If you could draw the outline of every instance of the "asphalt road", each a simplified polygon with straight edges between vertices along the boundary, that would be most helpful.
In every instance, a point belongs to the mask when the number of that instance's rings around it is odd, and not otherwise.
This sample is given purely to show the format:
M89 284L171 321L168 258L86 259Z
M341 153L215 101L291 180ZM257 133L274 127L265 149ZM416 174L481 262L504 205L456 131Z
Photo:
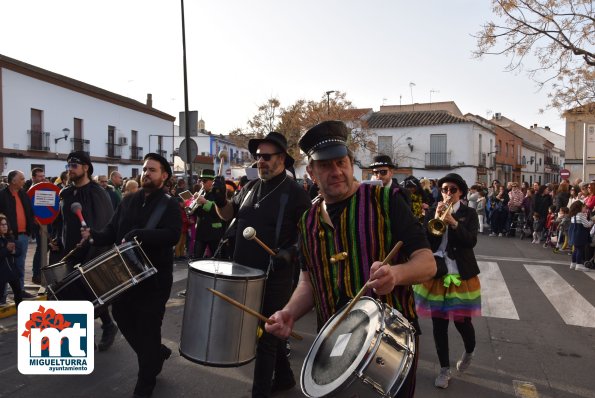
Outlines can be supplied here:
M438 390L432 384L439 369L432 336L431 322L423 319L416 397L595 397L595 382L593 378L595 363L595 272L587 273L569 270L569 257L519 239L481 236L476 251L481 270L483 317L474 319L477 341L476 355L471 367L462 375L455 371L448 390ZM15 316L0 320L0 397L20 398L38 396L48 397L130 397L134 386L137 368L135 355L120 334L110 351L96 353L94 373L87 376L44 376L19 374L17 367L16 320ZM253 363L238 368L221 368L207 367L190 362L178 354L184 302L175 294L186 287L186 266L181 263L175 266L175 281L163 326L164 343L175 351L164 367L153 396L160 397L250 397ZM291 361L297 377L316 334L314 313L310 313L297 324L296 331L304 336L303 342L292 341ZM463 350L462 342L455 328L450 326L450 347L452 368ZM303 397L298 385L292 390L276 395L280 397ZM96 322L96 335L101 335L100 324Z

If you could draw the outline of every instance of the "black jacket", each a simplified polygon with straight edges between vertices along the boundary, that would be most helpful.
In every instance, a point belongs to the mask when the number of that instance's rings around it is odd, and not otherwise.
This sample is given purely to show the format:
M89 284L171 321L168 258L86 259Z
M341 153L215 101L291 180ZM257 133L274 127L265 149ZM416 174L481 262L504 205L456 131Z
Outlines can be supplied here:
M16 211L16 202L8 187L6 187L0 191L0 213L5 214L8 220L10 229L17 235L18 231ZM37 231L37 224L35 223L33 213L31 201L27 194L24 190L19 190L18 194L23 206L26 218L27 225L26 228L26 233L30 236Z
M205 198L208 202L196 209L195 214L197 218L196 237L196 241L219 241L222 237L225 230L223 221L219 217L216 211L216 207L214 201L214 193L211 191L206 193Z
M462 280L469 279L479 274L479 268L473 250L477 242L477 235L479 228L479 223L477 214L475 210L461 203L458 211L452 215L458 222L457 228L448 227L448 240L446 250L450 257L454 256ZM427 236L430 243L432 252L436 252L442 242L442 237L436 237L428 232ZM426 222L433 218L435 214L436 208L434 207L427 213Z

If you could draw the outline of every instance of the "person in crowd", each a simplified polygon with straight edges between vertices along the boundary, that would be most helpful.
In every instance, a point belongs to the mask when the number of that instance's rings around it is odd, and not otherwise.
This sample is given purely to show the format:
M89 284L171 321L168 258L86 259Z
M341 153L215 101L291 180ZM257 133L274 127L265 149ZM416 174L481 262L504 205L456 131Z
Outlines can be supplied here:
M428 208L434 205L435 201L432 193L432 188L430 180L426 178L422 178L420 181L421 186L424 193L424 198L426 205L427 203Z
M406 203L410 203L411 208L414 215L422 222L426 211L429 207L429 199L426 194L421 187L419 181L416 177L412 176L407 176L403 181L401 185L405 188L402 192L406 192L405 197Z
M287 303L292 291L298 233L296 226L300 217L310 206L311 202L306 192L285 171L293 166L295 160L287 153L287 139L278 132L270 132L264 139L250 139L248 147L256 162L259 178L251 181L235 196L229 201L225 196L225 184L222 177L217 177L213 189L217 211L223 220L228 221L235 217L235 248L233 254L233 262L268 272L268 276L263 299L262 314L268 317ZM268 397L271 393L295 387L295 379L288 360L285 341L265 331L258 341L252 390L252 397ZM253 241L244 239L242 234L246 227L252 227L256 230L258 238L278 253L272 257Z
M511 189L508 193L509 200L508 203L508 215L506 224L508 229L508 236L514 236L517 228L516 224L519 219L519 214L523 211L522 206L523 201L525 196L519 186L518 182L511 182Z
M569 211L569 215L571 222L568 233L569 235L569 242L573 247L570 269L580 271L590 271L590 269L584 266L585 257L584 259L585 248L589 243L589 232L594 223L587 218L588 209L587 205L579 201L573 203Z
M72 206L75 202L80 204L83 218L90 228L101 228L105 226L114 213L113 205L108 194L107 188L107 176L100 176L103 181L103 186L93 180L93 166L89 156L83 151L73 151L67 157L68 179L72 184L60 192L60 214L62 221L61 237L60 242L67 254L77 247L68 260L72 266L79 264L84 264L101 254L110 249L110 246L91 246L87 244L79 246L81 239L81 223L78 217L72 210ZM109 312L109 306L105 306L95 313L102 321L102 336L97 348L101 351L106 351L113 343L118 329Z
M354 157L346 145L349 131L342 121L325 121L311 128L299 141L299 146L308 158L307 171L320 186L321 196L301 218L299 225L300 234L303 238L300 243L303 265L299 282L289 302L280 310L271 316L272 324L265 324L266 331L282 338L287 338L298 319L307 314L315 305L319 329L368 282L368 295L389 303L411 322L419 332L411 285L431 278L436 273L436 266L422 227L397 190L359 183L353 177ZM410 397L414 395L417 362L415 358L411 369L397 397ZM330 260L330 255L345 251L349 255L340 266L347 271L337 276L329 270L334 268ZM399 266L384 265L381 261L398 241L404 242L402 253L388 262ZM355 243L352 237L359 243L356 251L353 247ZM415 349L416 359L420 352Z
M480 187L476 185L472 185L469 189L469 192L467 196L468 206L473 209L477 209L477 202L479 198L479 196L478 192L480 188Z
M539 219L543 225L539 229L542 235L540 241L545 240L543 235L548 230L545 228L545 224L550 206L552 206L552 197L547 192L547 187L544 185L540 185L537 191L533 197L533 208L535 212L539 213Z
M589 196L589 188L588 190L589 183L583 183L579 185L580 189L580 191L578 194L578 199L582 201L584 204L585 199Z
M568 231L570 224L569 207L561 207L558 212L555 222L557 226L557 232L558 230L556 247L554 250L555 254L563 250L566 250L568 246Z
M176 183L175 194L176 197L182 192L187 190L188 189L184 178L179 178Z
M122 193L123 198L127 196L131 195L137 192L139 188L139 186L136 180L132 179L131 179L127 181L126 180Z
M570 188L568 184L563 180L559 185L557 191L556 195L554 197L554 205L555 205L557 210L558 210L563 207L567 207L570 196L569 188Z
M23 300L23 291L19 279L19 273L16 267L15 259L20 253L20 247L15 243L14 236L8 222L7 218L4 214L0 214L0 285L4 286L7 282L9 284L12 290L15 304L18 308L18 304Z
M106 191L109 197L113 209L115 210L119 204L121 200L120 196L116 192L113 186L109 184L108 177L105 175L99 175L95 177L95 182Z
M36 243L36 248L34 254L32 265L32 272L33 270L32 281L33 283L39 285L41 284L41 244L40 229L36 227L33 237ZM33 168L31 172L31 186L46 181L45 171L41 168ZM29 188L25 187L25 192Z
M590 182L587 187L587 190L588 194L584 199L584 203L587 207L590 213L592 213L595 207L595 182Z
M15 238L15 243L19 246L20 254L15 257L15 264L19 277L23 298L31 298L34 296L24 290L25 263L29 242L29 238L33 236L37 233L38 225L34 220L31 202L27 194L23 189L25 182L25 177L23 172L19 170L10 170L7 176L8 187L0 191L0 212L6 216L13 231ZM6 283L0 285L0 305L6 303Z
M137 355L139 371L133 395L140 398L151 396L164 363L171 356L171 350L161 342L161 327L173 280L173 248L180 236L182 223L178 204L175 199L167 196L163 188L165 183L172 175L172 170L167 160L157 153L149 153L143 158L142 189L125 198L105 227L101 229L86 229L81 232L83 239L89 241L92 237L94 245L113 245L136 240L140 242L146 255L158 272L142 281L116 298L113 304L113 315L123 335Z
M481 288L478 276L480 271L473 250L477 242L479 223L476 211L460 202L460 197L466 197L468 188L466 183L461 176L455 173L450 173L438 181L442 194L442 200L433 211L430 211L427 220L441 217L448 227L442 236L436 236L428 232L427 236L436 260L438 271L433 279L414 287L416 305L419 316L429 316L432 320L434 341L441 369L433 384L438 388L447 388L451 378L448 333L449 322L451 318L464 343L464 351L456 366L458 371L463 372L469 367L474 356L476 341L472 318L481 315ZM447 212L447 203L453 208Z
M575 201L580 200L579 197L578 193L580 192L580 189L575 186L571 186L569 189L569 197L568 202L566 207L570 208L570 207Z
M476 192L478 192L478 197L476 211L478 216L479 226L479 233L483 234L483 230L486 217L486 202L485 193L483 189L480 189Z
M541 234L544 227L544 223L542 222L541 217L539 212L533 212L533 217L532 215L533 222L533 226L532 228L533 232L532 234L533 238L532 243L535 244L540 244Z
M508 195L506 195L504 186L497 185L498 191L494 190L494 194L491 196L490 200L492 208L491 215L490 214L491 220L490 224L491 226L491 231L490 236L498 236L502 237L505 230L505 226L508 215L507 202Z
M373 157L373 162L370 166L374 178L381 181L384 187L397 186L399 183L397 178L393 176L395 167L390 156L384 155L378 155Z
M185 209L185 204L184 200L180 197L173 197L178 202L180 210L181 217L182 223L182 227L180 236L175 248L175 252L174 257L175 260L182 260L186 259L187 248L186 247L187 239L189 224L189 217Z
M122 196L122 192L123 180L122 175L117 171L115 170L110 173L109 180L108 184L113 187L115 192L118 196L118 197L121 202Z

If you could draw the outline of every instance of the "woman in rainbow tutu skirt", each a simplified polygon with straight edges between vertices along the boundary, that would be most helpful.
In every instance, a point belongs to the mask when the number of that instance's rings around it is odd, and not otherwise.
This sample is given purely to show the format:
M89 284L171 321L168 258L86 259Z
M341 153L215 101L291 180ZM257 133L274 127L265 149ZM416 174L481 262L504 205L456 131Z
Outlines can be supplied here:
M434 385L439 388L447 388L451 377L448 335L448 327L451 318L463 341L465 349L456 366L458 371L463 372L468 368L472 360L476 343L472 317L481 316L481 288L478 276L479 270L473 249L477 242L479 223L476 211L460 202L461 197L466 197L468 189L463 177L451 172L437 182L442 195L442 201L437 204L435 211L428 211L429 218L440 218L446 226L442 235L437 236L429 232L433 228L428 228L428 238L437 263L437 273L434 279L414 286L414 290L417 312L420 317L432 317L433 335L441 368Z

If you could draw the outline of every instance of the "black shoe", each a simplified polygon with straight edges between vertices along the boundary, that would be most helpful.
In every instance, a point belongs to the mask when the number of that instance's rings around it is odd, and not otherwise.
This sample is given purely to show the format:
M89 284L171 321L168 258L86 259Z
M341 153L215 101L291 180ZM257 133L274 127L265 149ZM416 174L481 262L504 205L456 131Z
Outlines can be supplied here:
M103 333L100 341L98 345L98 351L105 351L109 349L113 343L116 335L118 331L118 327L115 323L111 323L107 325L102 325Z
M183 290L177 293L178 297L182 297L185 298L186 296L186 290Z
M290 370L290 374L286 377L285 376L282 380L274 379L273 380L271 388L271 394L284 391L291 389L295 387L296 383L293 373Z
M144 381L139 378L137 381L133 394L133 398L146 398L151 396L154 389L156 382L154 378L151 382Z
M33 299L37 297L36 295L33 295L25 291L23 291L22 294L22 299Z
M32 283L37 285L41 285L41 277L39 276L33 276L32 279Z
M161 364L159 368L159 370L157 374L161 373L163 366L164 362L168 359L169 359L173 351L166 346L162 344L161 345L160 349L161 355Z

